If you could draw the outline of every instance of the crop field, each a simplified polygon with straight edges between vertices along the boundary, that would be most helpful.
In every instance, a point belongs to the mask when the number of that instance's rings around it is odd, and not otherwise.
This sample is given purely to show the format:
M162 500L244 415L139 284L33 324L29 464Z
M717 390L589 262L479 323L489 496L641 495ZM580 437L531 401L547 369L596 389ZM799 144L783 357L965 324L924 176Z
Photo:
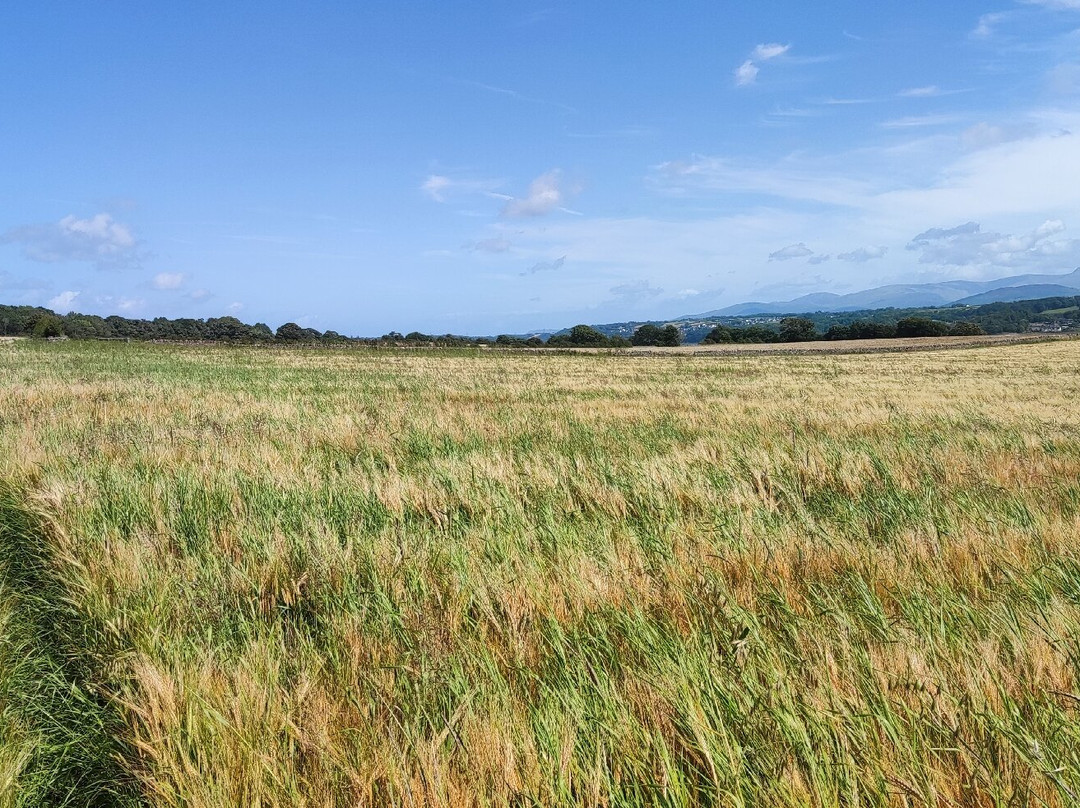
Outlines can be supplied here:
M1071 806L1080 803L1080 341L873 355L669 356L230 348L30 341L0 343L0 806L797 806Z

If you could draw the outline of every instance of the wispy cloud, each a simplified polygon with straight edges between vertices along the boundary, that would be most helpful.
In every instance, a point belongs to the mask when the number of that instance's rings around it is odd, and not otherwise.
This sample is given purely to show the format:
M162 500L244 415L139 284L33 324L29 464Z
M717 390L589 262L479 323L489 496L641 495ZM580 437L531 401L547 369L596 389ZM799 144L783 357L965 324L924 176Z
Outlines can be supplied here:
M492 94L499 95L523 102L553 107L563 111L572 113L577 111L574 107L558 102L531 96L520 92L516 90L478 81L453 77L446 77L446 81L460 85L474 88Z
M759 63L771 60L787 53L791 46L787 44L773 43L762 43L755 47L748 58L733 71L736 86L748 86L755 83L760 72Z
M647 280L636 280L612 286L608 291L620 305L636 305L648 300L651 300L663 294L664 288L654 286Z
M869 261L883 258L888 252L887 247L883 246L863 246L848 252L841 253L836 256L838 260L848 261L856 263L865 263Z
M752 58L759 61L766 61L786 53L790 48L789 44L770 43L766 44L761 44L757 45L752 53Z
M564 255L552 261L544 262L539 262L519 274L523 276L535 274L539 272L554 271L561 269L566 262L567 256Z
M898 93L899 97L916 98L922 98L939 96L943 93L937 85L926 86L910 88L903 90Z
M453 177L446 174L429 174L418 188L429 200L440 203L450 202L453 198L479 194L494 195L495 190L502 185L502 180L466 177Z
M94 301L98 308L108 311L128 313L142 309L146 302L140 298L132 298L124 296L116 296L109 294L95 296Z
M907 116L884 121L879 125L884 129L900 129L939 126L954 124L962 119L956 114L931 114L919 116Z
M869 98L846 98L828 97L812 102L824 105L837 106L860 105L875 103L875 99Z
M768 261L784 261L809 257L813 255L814 251L807 247L806 243L801 242L790 245L769 254Z
M872 192L872 186L855 178L854 172L845 177L809 163L785 163L764 166L730 158L695 155L688 160L669 161L654 167L650 180L661 190L675 194L754 193L795 200L813 201L833 205L855 204Z
M1080 0L1022 0L1025 4L1032 5L1036 5L1055 10L1080 10Z
M972 30L971 35L976 38L988 38L994 35L997 26L1008 17L1007 13L1003 12L997 12L984 14L980 16L974 29Z
M501 253L507 252L511 249L512 244L509 240L499 237L477 240L464 246L472 252Z
M575 192L577 188L567 188L562 172L558 169L552 169L533 180L526 196L518 198L508 197L502 212L504 216L515 218L543 216L557 209L569 212L564 206L567 196Z
M446 198L445 193L453 184L449 177L434 174L428 176L421 186L421 190L432 200L438 202L445 202Z

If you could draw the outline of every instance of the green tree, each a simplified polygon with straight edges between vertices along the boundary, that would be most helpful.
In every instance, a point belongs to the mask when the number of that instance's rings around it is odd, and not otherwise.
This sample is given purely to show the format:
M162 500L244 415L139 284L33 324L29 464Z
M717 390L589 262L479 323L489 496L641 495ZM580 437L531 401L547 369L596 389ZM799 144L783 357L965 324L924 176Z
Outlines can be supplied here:
M949 328L948 324L923 317L906 317L897 321L895 331L896 337L916 337L943 336L949 334Z
M656 346L660 345L663 334L662 329L654 324L647 323L638 327L634 332L630 340L631 344L635 346Z
M32 337L40 339L63 336L64 332L62 320L56 314L47 314L38 319L32 330Z
M275 333L276 339L288 342L297 342L305 340L305 329L293 322L288 322L278 327Z
M798 342L815 340L818 335L813 321L809 319L800 317L787 317L780 321L779 339L783 342Z
M950 336L973 336L982 335L986 333L982 327L976 323L962 321L951 324L948 332Z
M682 334L678 327L673 324L667 324L661 331L660 340L658 344L663 347L676 347L682 343Z
M723 344L736 342L731 328L723 325L716 325L703 339L701 344Z
M607 345L608 339L603 333L592 327L584 324L579 324L572 328L569 335L569 343L575 346L588 347L602 347Z

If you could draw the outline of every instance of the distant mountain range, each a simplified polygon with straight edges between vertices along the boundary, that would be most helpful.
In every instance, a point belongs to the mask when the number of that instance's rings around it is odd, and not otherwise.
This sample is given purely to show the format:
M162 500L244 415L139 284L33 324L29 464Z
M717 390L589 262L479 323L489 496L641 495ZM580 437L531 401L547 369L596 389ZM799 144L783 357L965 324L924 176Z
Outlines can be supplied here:
M724 308L678 318L683 321L712 317L817 312L837 312L887 308L910 308L956 304L974 305L995 302L1008 302L1046 297L1080 295L1080 267L1067 274L1030 274L1011 276L989 281L954 281L920 284L893 284L847 294L815 293L785 301L740 303Z

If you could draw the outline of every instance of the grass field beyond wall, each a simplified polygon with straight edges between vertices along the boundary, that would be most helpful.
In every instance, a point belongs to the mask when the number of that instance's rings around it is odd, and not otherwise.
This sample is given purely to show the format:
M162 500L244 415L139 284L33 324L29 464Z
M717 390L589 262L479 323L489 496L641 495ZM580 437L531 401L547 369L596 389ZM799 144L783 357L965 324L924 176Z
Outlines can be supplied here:
M172 347L129 344L0 344L0 805L243 806L1020 806L1080 804L1080 341L922 353L785 357L646 357Z

